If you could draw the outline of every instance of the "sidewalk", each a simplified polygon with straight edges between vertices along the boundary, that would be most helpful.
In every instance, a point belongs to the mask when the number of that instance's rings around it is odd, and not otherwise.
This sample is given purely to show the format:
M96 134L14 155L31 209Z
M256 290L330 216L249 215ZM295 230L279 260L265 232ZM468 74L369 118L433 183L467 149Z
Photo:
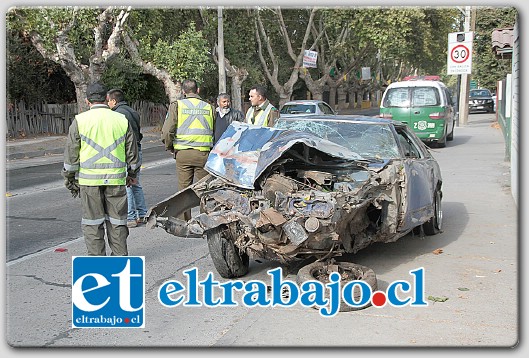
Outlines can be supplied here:
M33 158L46 156L63 155L67 135L34 135L27 138L6 139L6 160L8 161ZM143 148L157 145L161 145L160 136L160 129L156 126L147 126L142 128L142 132L143 136L142 145Z

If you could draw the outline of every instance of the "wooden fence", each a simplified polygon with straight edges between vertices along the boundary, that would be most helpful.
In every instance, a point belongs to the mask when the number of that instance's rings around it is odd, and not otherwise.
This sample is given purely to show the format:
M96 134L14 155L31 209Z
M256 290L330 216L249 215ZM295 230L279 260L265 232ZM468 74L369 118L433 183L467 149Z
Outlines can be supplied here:
M29 104L22 101L15 103L11 103L7 105L6 114L6 138L16 138L39 134L67 134L70 125L74 117L78 112L78 107L76 103L68 104L49 104L45 103ZM142 101L137 101L129 105L140 114L141 122L141 126L162 126L166 115L167 109L166 105Z

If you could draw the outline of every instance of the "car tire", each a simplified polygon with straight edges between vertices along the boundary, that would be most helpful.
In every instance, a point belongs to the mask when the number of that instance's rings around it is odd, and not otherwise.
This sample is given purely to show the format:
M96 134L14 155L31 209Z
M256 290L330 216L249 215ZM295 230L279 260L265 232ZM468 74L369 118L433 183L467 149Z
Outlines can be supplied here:
M248 273L249 265L249 257L245 252L241 252L238 247L236 247L229 232L225 227L221 226L207 231L206 234L209 252L211 256L214 265L218 273L224 278L235 278L243 276Z
M368 267L353 263L347 262L333 262L330 264L338 265L338 269L342 276L341 284L340 287L343 287L348 281L359 280L363 281L371 287L372 292L377 291L377 280L374 271ZM324 283L324 284L329 282L327 272L330 263L316 261L301 268L298 272L296 280L299 287L306 281L318 281ZM340 303L339 312L354 311L364 309L372 305L370 301L366 306L359 307L353 307L345 303L340 294ZM357 286L355 287L353 295L354 298L357 302L361 295ZM321 307L313 306L313 308L319 309ZM327 289L325 295L328 296ZM349 275L344 275L345 273L349 273ZM345 280L343 276L347 276ZM324 278L327 274L327 279Z
M437 141L436 145L438 148L442 148L446 147L446 142L447 138L446 133L445 135L442 139L442 140Z
M434 235L438 233L442 230L442 193L439 188L434 191L434 216L429 220L423 224L423 229L425 234L429 236Z
M452 141L454 138L454 133L455 123L454 121L451 132L448 135L446 139L448 140L446 141Z

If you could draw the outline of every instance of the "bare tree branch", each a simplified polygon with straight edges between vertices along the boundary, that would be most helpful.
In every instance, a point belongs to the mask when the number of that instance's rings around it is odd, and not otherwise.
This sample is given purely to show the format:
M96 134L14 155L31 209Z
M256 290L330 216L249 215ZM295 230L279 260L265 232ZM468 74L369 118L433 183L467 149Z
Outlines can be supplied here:
M311 12L303 40L300 52L297 58L295 67L299 67L302 63L303 57L304 56L304 52L306 48L306 44L308 40L310 33L315 14L316 14L317 9L313 8Z
M262 49L261 43L261 39L259 34L262 34L266 44L267 51L273 66L271 78L277 78L279 69L277 61L272 49L270 40L266 33L258 10L257 10L257 15L256 19L257 23L256 34L258 37L259 48ZM264 61L264 56L263 58L261 49L259 52L261 61L265 67L269 68ZM268 75L269 70L267 70Z
M258 27L257 21L254 22L255 26L255 33L256 39L258 46L258 55L264 70L267 77L267 78L272 79L273 77L269 70L268 66L264 58L262 51L262 45Z
M285 42L287 46L287 51L293 61L296 62L296 56L293 51L291 42L289 37L288 34L280 8L276 8L276 13L279 19L280 29L280 30L283 35L285 39Z
M120 52L120 44L121 34L124 30L124 25L129 15L130 15L131 7L129 6L126 10L122 9L119 14L115 24L112 32L107 42L107 49L103 51L103 57L107 60L116 55Z
M170 101L171 102L175 101L181 98L181 86L173 81L170 75L166 70L160 69L150 62L147 62L142 59L140 55L136 44L126 31L122 31L122 36L124 44L131 58L136 64L142 68L145 73L152 75L162 82L167 93Z

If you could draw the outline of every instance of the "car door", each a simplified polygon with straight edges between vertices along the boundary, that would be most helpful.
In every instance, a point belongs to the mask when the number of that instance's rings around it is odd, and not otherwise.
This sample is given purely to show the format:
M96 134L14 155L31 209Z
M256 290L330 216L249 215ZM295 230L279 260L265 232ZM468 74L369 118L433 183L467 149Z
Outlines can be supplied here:
M411 97L410 99L411 91L411 87L394 87L392 88L388 88L385 93L380 111L381 116L386 118L390 118L394 120L410 124L410 113Z
M443 95L444 93L444 104L445 108L446 118L447 133L451 133L453 131L455 123L455 112L454 103L453 103L451 94L448 88L444 88Z
M414 87L412 90L410 114L410 126L418 135L422 139L434 138L438 139L443 137L445 132L444 128L445 128L444 116L439 119L433 115L440 113L444 113L444 109L442 105L442 99L441 94L437 87L431 86L426 86L422 87Z
M402 153L405 173L405 181L402 196L403 201L401 214L399 222L399 231L407 231L427 221L433 214L433 195L436 183L435 182L436 175L434 161L433 157L429 154L420 142L415 135L411 134L407 127L400 127L396 129Z

